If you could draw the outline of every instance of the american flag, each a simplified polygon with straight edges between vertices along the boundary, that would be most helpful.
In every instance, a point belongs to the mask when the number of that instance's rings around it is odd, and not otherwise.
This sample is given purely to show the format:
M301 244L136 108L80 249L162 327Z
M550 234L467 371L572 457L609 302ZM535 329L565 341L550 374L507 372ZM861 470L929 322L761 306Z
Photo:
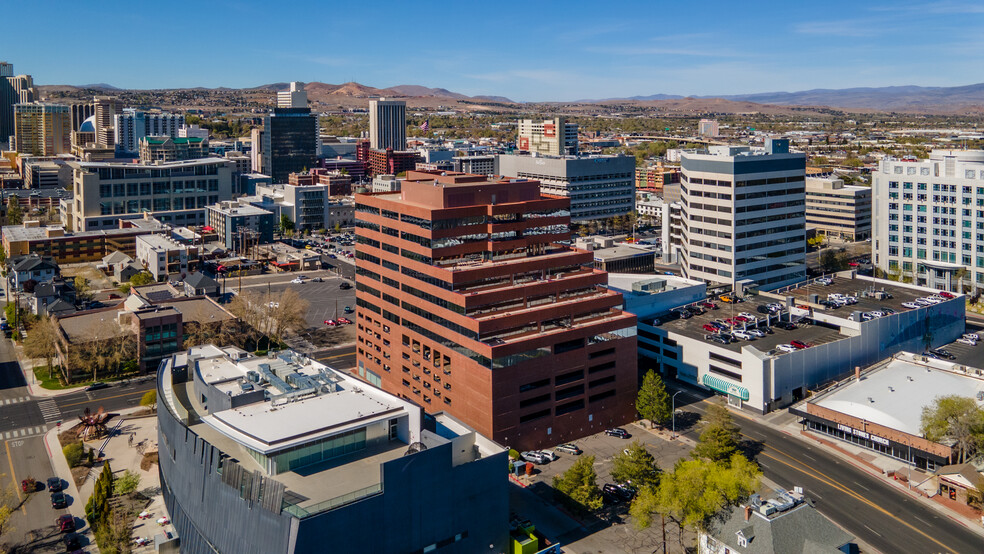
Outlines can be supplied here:
M429 129L429 120L425 120L425 122L420 125L419 128L424 131L428 131Z

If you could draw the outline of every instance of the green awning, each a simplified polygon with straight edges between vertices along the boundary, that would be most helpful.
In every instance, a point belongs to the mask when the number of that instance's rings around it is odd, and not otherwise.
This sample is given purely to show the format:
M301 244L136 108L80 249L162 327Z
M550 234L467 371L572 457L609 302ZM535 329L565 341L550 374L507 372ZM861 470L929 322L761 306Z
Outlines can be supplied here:
M702 375L702 384L712 389L725 394L737 397L744 401L749 401L749 393L746 388L730 383L720 378L708 374Z

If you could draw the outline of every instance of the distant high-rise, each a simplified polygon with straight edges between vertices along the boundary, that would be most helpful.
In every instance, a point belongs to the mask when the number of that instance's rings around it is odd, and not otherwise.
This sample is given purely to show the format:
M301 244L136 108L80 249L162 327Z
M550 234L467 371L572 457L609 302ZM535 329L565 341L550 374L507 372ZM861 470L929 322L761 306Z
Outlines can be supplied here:
M94 98L95 128L96 143L104 147L113 147L115 144L115 115L122 112L122 102L114 97L104 96L98 96Z
M130 153L138 153L140 140L145 137L158 137L167 136L173 138L178 137L178 129L185 123L183 115L157 112L144 112L127 107L121 114L114 115L115 143L118 150Z
M565 119L561 117L541 121L531 120L520 120L518 128L518 150L533 152L546 155L575 155L579 154L578 139L578 126L574 123L567 123Z
M701 119L698 126L698 135L706 137L714 137L719 136L719 126L718 121L710 119Z
M14 106L14 118L15 128L13 149L19 153L35 156L51 156L70 153L71 149L70 135L71 131L71 114L68 106L35 102L37 103L19 103Z
M734 284L746 280L754 282L764 290L770 290L806 279L805 240L805 154L789 152L788 140L770 139L764 149L753 150L744 146L713 146L707 151L685 151L681 157L682 241L678 247L668 246L665 252L682 264L684 276L710 283ZM664 225L673 225L674 217L664 218Z
M286 183L291 173L300 172L315 167L318 161L317 152L318 120L317 115L311 113L310 108L276 108L272 113L264 117L264 127L261 136L261 162L262 172L272 177L275 184Z
M72 131L79 131L84 121L95 114L95 108L93 102L80 102L76 103L70 104L70 108L72 113Z
M0 62L0 146L4 146L15 132L14 125L14 105L20 103L26 103L35 101L32 76L28 75L22 75L14 76L12 63Z
M377 100L371 100L369 112L370 120L370 148L383 150L390 148L396 151L406 150L406 105L405 101L388 100L381 98Z
M277 93L277 108L308 108L308 100L307 93L304 89L304 83L300 82L291 82L287 91L281 91Z

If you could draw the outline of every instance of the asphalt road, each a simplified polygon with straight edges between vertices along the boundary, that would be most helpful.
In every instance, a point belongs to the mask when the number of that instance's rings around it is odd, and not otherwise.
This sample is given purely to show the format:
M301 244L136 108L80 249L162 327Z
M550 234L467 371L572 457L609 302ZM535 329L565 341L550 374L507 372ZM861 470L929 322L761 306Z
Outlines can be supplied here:
M951 519L902 492L820 448L773 428L739 416L736 421L745 437L752 442L752 450L758 450L756 458L765 476L791 491L794 486L802 486L807 496L813 499L819 511L858 538L883 553L909 552L930 553L942 552L961 553L979 553L984 551L984 539L955 520ZM686 392L682 396L692 403L682 406L684 412L705 413L698 396ZM700 431L693 429L684 433L696 440Z

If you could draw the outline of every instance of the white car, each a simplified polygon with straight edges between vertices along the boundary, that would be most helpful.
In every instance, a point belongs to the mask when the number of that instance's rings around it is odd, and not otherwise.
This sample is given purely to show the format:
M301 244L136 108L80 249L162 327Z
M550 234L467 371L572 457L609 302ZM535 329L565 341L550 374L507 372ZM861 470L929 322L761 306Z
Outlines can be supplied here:
M550 461L554 461L558 459L559 458L556 453L551 450L540 450L539 452L543 455L547 457Z
M844 299L847 303L848 304L856 304L859 302L858 301L857 297L853 296L848 296L844 297Z
M962 335L962 339L963 338L969 339L974 341L978 341L980 340L980 336L978 334L974 333L967 333Z
M268 307L272 309L280 308L279 307L279 302L269 302Z
M743 340L754 340L755 337L749 333L744 331L734 331L732 334L735 338Z
M765 337L767 335L764 331L757 329L747 329L746 332L756 337L761 338Z
M295 284L302 284L305 282L304 280L299 278L296 278L292 280L291 279L290 283Z
M933 305L934 303L924 298L918 298L912 301L920 306L924 307Z
M781 344L776 347L778 351L780 351L788 353L797 351L797 349L791 345L787 344Z
M746 318L753 322L757 320L757 316L747 312L740 312L738 315Z
M874 311L868 312L868 314L875 318L885 317L885 313L881 311Z
M964 337L963 337L956 339L956 343L957 342L971 346L976 346L977 342L971 339Z
M918 303L912 302L903 302L901 305L902 307L910 309L916 309L921 307Z
M937 304L941 302L941 300L933 297L924 297L919 300L922 300L931 304Z

